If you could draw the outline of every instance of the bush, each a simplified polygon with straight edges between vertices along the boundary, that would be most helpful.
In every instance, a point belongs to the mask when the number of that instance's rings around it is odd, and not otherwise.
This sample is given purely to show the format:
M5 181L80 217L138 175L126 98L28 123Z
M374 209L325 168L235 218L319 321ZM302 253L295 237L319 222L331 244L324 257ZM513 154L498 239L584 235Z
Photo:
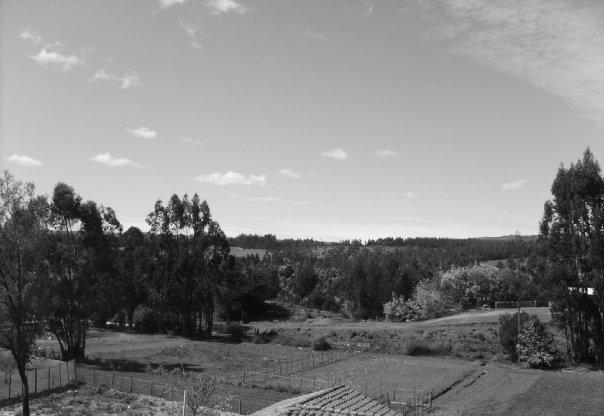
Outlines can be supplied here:
M500 343L506 353L512 362L518 362L518 356L517 350L518 340L518 312L512 315L508 314L502 315L499 318L499 337ZM535 315L531 316L525 312L520 312L520 323L521 328L525 322L532 318L539 321Z
M326 351L331 349L331 346L327 340L325 336L321 336L314 338L311 343L311 346L312 350L317 351Z
M414 356L427 355L432 355L433 352L429 345L424 341L416 338L412 338L409 342L406 349L406 355Z
M557 360L558 353L553 345L553 338L542 323L535 319L530 318L522 325L520 333L518 337L518 344L517 349L519 361L525 363L532 368L551 368L553 363Z
M245 334L247 329L245 326L238 323L231 323L231 324L227 326L225 330L227 334L228 334L231 341L236 342L242 342L245 336Z
M137 331L146 332L150 332L155 333L159 331L159 320L155 314L151 309L147 308L136 308L133 319Z

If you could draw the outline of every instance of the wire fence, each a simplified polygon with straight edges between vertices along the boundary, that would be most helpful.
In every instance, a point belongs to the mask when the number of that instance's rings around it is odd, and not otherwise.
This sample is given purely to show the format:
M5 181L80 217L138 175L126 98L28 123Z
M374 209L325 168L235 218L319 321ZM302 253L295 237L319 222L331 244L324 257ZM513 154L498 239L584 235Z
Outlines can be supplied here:
M58 389L65 386L76 378L75 361L66 362L51 360L47 360L49 366L44 366L45 361L38 359L36 365L42 367L27 369L27 375L29 391L32 394ZM0 373L0 401L21 397L23 394L23 387L20 375L16 370L9 372Z

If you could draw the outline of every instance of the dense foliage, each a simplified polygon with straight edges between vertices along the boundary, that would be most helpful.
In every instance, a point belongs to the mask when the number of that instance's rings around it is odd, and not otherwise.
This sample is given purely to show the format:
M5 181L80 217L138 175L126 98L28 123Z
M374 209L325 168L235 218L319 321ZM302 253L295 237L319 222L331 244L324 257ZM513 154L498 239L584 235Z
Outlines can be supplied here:
M548 289L558 323L564 328L567 339L567 354L569 358L581 362L592 362L598 365L604 364L604 179L601 174L600 166L588 148L580 160L566 168L560 167L551 188L553 199L545 203L543 217L540 227L540 244L543 256L546 260L541 272L545 278L544 287Z

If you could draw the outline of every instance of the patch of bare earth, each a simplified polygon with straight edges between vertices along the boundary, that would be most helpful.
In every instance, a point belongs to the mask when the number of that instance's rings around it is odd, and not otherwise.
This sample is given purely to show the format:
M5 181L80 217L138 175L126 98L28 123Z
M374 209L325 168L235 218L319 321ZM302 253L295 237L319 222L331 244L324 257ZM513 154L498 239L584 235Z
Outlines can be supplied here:
M499 415L512 404L518 395L526 391L541 377L541 371L527 370L511 365L489 363L478 370L473 374L455 385L452 389L436 399L434 403L436 407L466 415Z
M570 415L599 416L604 415L604 372L570 372L562 371L560 372L544 373L527 391L515 397L514 403L502 414L516 416L566 416Z

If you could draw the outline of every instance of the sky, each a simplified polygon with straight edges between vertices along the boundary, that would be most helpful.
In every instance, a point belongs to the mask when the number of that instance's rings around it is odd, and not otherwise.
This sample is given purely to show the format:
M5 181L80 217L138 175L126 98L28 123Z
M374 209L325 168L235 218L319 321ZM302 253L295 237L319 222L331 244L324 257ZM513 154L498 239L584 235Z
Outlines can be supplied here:
M23 180L33 181L40 193L51 194L56 182L68 182L84 198L114 208L123 225L149 229L144 220L158 198L166 201L173 194L196 193L208 201L214 217L229 236L250 233L329 240L424 236L465 237L535 234L558 166L577 160L588 145L600 161L604 161L604 3L600 0L414 0L402 1L180 0L0 1L0 166Z

